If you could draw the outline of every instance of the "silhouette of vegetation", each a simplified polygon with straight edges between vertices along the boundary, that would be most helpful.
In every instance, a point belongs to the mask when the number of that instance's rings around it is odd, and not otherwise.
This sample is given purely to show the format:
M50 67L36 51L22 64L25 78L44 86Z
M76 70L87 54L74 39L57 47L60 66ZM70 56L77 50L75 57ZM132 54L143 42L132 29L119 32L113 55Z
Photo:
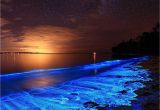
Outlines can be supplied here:
M112 52L115 53L120 53L124 54L122 53L133 54L146 54L155 55L159 55L159 23L157 23L155 27L154 27L152 32L143 32L142 35L139 36L135 39L131 39L128 41L124 42L124 41L120 43L116 46L112 48Z

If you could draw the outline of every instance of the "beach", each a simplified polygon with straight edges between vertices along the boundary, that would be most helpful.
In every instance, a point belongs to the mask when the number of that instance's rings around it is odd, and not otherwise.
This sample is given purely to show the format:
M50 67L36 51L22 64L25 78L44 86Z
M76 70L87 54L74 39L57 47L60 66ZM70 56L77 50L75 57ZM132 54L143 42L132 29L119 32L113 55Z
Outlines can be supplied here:
M140 65L149 70L150 70L150 74L149 74L151 79L153 80L150 81L145 83L146 87L137 91L138 96L139 94L138 98L141 105L144 110L159 110L159 59L160 57L154 56L155 57L151 57L151 59L147 61L145 61L139 64Z
M149 82L144 82L145 86L145 87L140 89L136 91L137 96L137 100L133 101L132 102L132 106L135 106L136 108L126 106L122 106L113 108L113 110L159 110L159 59L160 57L156 56L152 56L151 58L150 56L150 60L142 61L144 62L139 63L139 66L141 66L146 69L150 71L149 73L149 77L153 80L147 81ZM105 110L105 108L100 109L103 110Z
M32 71L6 75L1 75L2 81L2 92L3 96L1 97L2 105L2 110L8 110L8 107L13 110L21 109L22 110L29 110L27 109L33 110L37 109L38 110L43 109L54 110L78 110L76 109L88 110L141 110L145 105L147 99L151 99L149 98L156 93L152 90L154 94L146 95L148 85L147 84L151 85L152 79L149 74L151 74L149 70L141 66L141 62L146 62L151 59L148 56L144 57L133 58L122 60L113 60L105 61L94 64L84 65L75 67L43 70L36 70ZM56 82L55 78L68 76L68 75L72 75L72 79L67 79L62 82ZM7 83L7 87L13 87L9 89L4 87ZM26 84L28 84L26 89Z

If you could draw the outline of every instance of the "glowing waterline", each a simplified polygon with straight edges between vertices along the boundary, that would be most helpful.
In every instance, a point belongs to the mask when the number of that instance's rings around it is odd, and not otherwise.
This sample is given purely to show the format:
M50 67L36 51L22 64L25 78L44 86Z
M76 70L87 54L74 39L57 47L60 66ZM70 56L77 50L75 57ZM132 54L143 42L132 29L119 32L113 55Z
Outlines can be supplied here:
M27 76L32 77L34 72L41 73L36 76L42 75L41 72L47 72L49 74L61 74L66 71L73 72L78 72L83 69L84 75L88 70L98 69L105 68L111 66L115 67L101 72L95 76L89 76L76 79L60 84L56 86L48 86L37 88L32 88L32 89L11 94L1 97L1 109L4 110L78 110L76 109L83 110L96 110L96 106L89 108L83 105L87 102L94 102L101 106L117 106L124 105L131 106L131 100L135 100L137 95L134 92L134 91L144 87L142 82L149 81L148 75L148 71L140 67L135 65L137 63L144 60L148 60L148 57L143 57L139 58L135 58L124 60L120 60L100 62L100 63L81 66L61 69L52 69L28 72L16 74L6 75L1 75L2 79L16 78L18 77Z

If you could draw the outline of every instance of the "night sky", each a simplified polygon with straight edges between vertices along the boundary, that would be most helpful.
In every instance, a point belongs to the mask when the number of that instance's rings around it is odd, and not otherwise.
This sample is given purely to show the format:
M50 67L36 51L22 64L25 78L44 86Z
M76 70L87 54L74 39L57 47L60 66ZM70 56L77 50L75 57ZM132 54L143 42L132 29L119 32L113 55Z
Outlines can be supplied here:
M110 51L111 47L124 40L128 40L137 36L141 33L145 31L150 31L152 28L158 21L159 13L158 15L159 5L158 0L1 0L1 51L12 51L35 52L76 52L99 51Z

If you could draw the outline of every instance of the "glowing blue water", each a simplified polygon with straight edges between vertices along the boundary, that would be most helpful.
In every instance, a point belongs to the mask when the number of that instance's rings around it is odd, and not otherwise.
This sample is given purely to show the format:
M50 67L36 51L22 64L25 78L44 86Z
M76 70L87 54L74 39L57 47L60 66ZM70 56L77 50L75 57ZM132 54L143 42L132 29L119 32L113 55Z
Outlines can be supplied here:
M45 73L53 75L62 74L71 74L73 75L77 73L87 75L89 76L74 78L71 80L55 85L45 86L36 88L31 88L28 90L23 90L16 92L11 91L10 93L1 97L1 109L4 110L96 110L96 106L104 106L109 105L107 106L112 107L123 105L131 106L131 101L136 99L136 94L134 91L145 86L142 82L149 81L148 74L149 71L144 69L141 67L136 65L137 63L148 59L148 57L143 57L139 58L134 58L126 60L121 60L107 61L99 63L75 67L58 69L40 70L22 73L18 73L9 75L1 75L2 81L6 81L10 79L17 79L27 77L36 77L43 76ZM93 74L89 74L91 71ZM38 74L33 74L36 72ZM89 105L89 103L92 104L93 105Z

